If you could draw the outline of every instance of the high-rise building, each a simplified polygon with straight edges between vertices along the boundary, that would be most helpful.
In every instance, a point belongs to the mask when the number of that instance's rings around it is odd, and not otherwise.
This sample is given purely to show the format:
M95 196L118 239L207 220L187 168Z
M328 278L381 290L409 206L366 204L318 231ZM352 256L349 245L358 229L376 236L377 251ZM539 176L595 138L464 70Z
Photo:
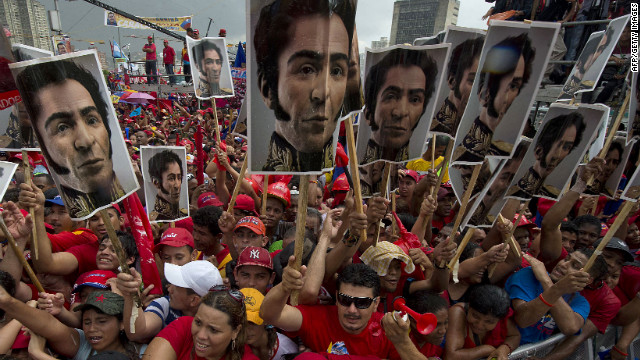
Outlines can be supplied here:
M0 0L0 25L8 27L12 35L10 38L11 43L19 43L36 47L41 49L53 51L46 8L39 2L35 0Z
M443 30L449 25L456 25L457 21L460 4L459 0L395 0L394 7L389 45L408 43L411 45L416 38L431 36Z
M371 42L371 49L376 50L374 49L379 49L384 48L389 46L389 38L387 37L381 37L380 40L376 41L375 40Z

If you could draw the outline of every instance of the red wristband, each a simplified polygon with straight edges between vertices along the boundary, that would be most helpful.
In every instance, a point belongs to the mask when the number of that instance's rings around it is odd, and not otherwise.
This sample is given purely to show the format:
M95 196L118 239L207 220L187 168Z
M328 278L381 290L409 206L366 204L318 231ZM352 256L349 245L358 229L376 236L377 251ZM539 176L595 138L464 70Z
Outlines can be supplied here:
M543 298L542 294L540 294L538 298L546 305L549 307L553 307L553 304L552 304L548 302Z
M619 349L614 345L612 348L612 350L616 351L616 352L625 357L629 356L628 355L628 353L625 353Z

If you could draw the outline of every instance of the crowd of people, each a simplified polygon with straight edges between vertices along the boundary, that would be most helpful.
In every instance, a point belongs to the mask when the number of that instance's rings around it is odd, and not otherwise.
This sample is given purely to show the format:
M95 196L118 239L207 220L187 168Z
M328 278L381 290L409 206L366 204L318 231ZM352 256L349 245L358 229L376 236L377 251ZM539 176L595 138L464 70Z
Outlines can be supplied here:
M612 325L622 326L622 334L610 355L621 360L640 329L640 270L637 253L640 243L636 212L632 212L588 272L581 271L615 216L616 201L597 208L596 216L588 214L598 196L583 196L589 176L601 172L605 162L595 157L557 203L539 199L526 206L512 199L501 213L513 222L498 222L489 230L467 228L460 233L451 229L460 207L446 177L435 197L427 192L440 181L433 170L421 176L411 168L430 169L431 146L421 160L397 169L399 187L393 210L389 199L375 195L367 200L363 214L356 211L354 193L343 175L313 177L308 187L308 204L301 270L295 270L293 257L300 176L238 176L247 151L246 139L227 132L222 143L215 143L215 127L227 131L238 115L234 108L213 106L201 111L194 97L181 96L168 108L149 105L138 116L128 117L135 106L121 102L115 108L139 183L144 184L140 170L140 146L183 145L187 150L186 179L188 185L190 218L170 223L152 223L154 241L153 252L163 288L155 296L141 275L140 257L124 207L115 204L107 212L124 250L130 272L123 272L102 218L98 214L85 221L72 221L42 159L34 155L31 169L24 166L21 154L0 154L20 166L3 200L3 218L46 291L38 293L4 238L0 266L0 308L5 314L0 339L0 352L11 358L122 358L177 359L198 358L269 359L362 358L404 359L437 358L458 359L505 358L522 344L534 343L560 332L567 336L545 359L565 358L581 343ZM433 313L437 320L431 333L421 334L415 320L393 310L396 297L404 297L409 308L419 313ZM204 135L204 181L198 185L198 158L195 135L200 130ZM471 230L471 242L462 250L455 276L446 264L454 257L461 238ZM518 258L501 239L511 232L525 257ZM226 208L238 180L240 191L232 209ZM443 141L438 140L433 158L442 163ZM38 256L29 244L35 228ZM298 292L299 306L290 306L291 293ZM25 182L25 170L34 172L32 184Z
M361 186L368 191L361 212L350 171L336 168L319 176L277 175L247 175L241 170L247 158L246 124L238 122L245 84L236 82L234 98L202 100L191 94L173 94L143 106L122 101L114 104L119 130L107 125L108 114L93 115L76 127L108 128L102 135L104 157L123 164L130 160L141 188L129 197L157 213L149 219L124 205L128 199L82 221L72 220L70 196L56 187L54 176L69 175L74 165L47 163L39 153L0 152L0 160L19 164L2 201L2 217L11 236L0 236L0 359L258 359L263 360L304 359L491 359L506 360L521 345L538 343L560 332L566 336L544 359L565 359L589 339L615 325L622 329L609 353L610 359L625 360L640 328L640 208L618 213L624 201L586 193L603 183L600 174L612 175L611 165L622 162L622 149L613 145L604 158L595 157L582 167L558 201L509 199L494 224L488 228L455 228L456 219L466 211L454 193L442 155L451 143L446 136L433 137L421 159L392 167L394 191L387 197L378 187L385 164L375 162L362 173ZM180 146L186 149L186 164L170 154L149 172L159 195L181 220L167 222L158 203L145 203L142 146ZM154 83L157 59L153 36L145 47L149 83ZM112 132L122 134L130 159L112 158ZM496 8L512 5L516 18L530 18L532 9L522 2L496 2ZM164 66L173 84L176 52L165 42ZM565 21L571 15L556 2L548 2L558 13L540 12L540 17ZM51 93L73 84L88 99L93 93L64 78L54 86L41 86ZM175 201L185 181L189 208L180 208ZM138 232L150 227L153 244L140 245ZM594 251L608 231L616 232L602 251ZM622 178L629 179L637 168L631 160ZM119 186L114 174L107 173L107 188ZM75 116L52 110L47 125L58 117ZM38 102L40 89L35 89L26 106ZM78 110L83 120L98 104ZM94 145L88 142L72 150L89 152ZM450 97L464 108L454 86ZM343 128L338 140L347 149ZM28 78L20 75L17 83L28 85ZM189 59L182 50L182 65L189 65ZM419 322L415 314L432 313ZM52 139L40 137L44 149ZM57 133L71 126L57 124ZM70 109L81 95L66 103ZM622 225L609 231L616 219ZM190 29L189 36L197 40L198 34ZM296 260L296 244L303 254Z

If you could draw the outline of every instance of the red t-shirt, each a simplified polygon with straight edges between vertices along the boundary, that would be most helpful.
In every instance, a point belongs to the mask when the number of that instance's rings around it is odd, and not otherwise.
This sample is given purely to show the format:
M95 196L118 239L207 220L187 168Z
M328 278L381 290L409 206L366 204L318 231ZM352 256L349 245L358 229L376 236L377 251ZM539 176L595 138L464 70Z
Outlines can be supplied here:
M82 274L89 271L97 270L97 265L96 261L97 253L99 248L99 244L96 240L95 242L74 246L65 251L75 256L78 262L78 267L77 274Z
M615 294L621 302L622 307L632 300L640 290L640 267L634 264L635 265L627 265L623 266L619 280L619 282L615 289L613 290Z
M482 344L476 344L472 338L472 336L469 328L467 325L467 332L464 343L463 348L467 349L482 345L490 345L496 348L503 344L507 336L508 330L508 319L512 317L514 314L513 310L510 308L507 316L499 320L495 328L486 334L482 340ZM458 306L463 306L461 305L455 305Z
M428 358L433 357L437 357L441 358L444 350L442 347L426 342L421 348L412 334L410 334L410 337L412 341L416 347L420 352L421 353Z
M169 46L163 48L163 60L164 64L173 64L175 59L175 52L173 48Z
M607 285L603 283L598 287L594 289L586 287L579 293L586 298L590 305L590 312L588 318L598 329L599 333L604 333L611 320L616 316L621 306L621 302Z
M189 316L182 316L172 322L162 330L160 332L157 336L168 341L176 353L178 360L205 359L196 355L195 352L193 359L191 356L194 345L193 338L191 332L191 328L193 317ZM247 345L245 345L243 360L259 360L259 358L252 353L251 348Z
M155 44L148 44L148 43L143 46L143 49L152 49L152 52L145 52L146 56L146 60L156 60L157 58L156 52L156 48Z
M378 312L373 313L365 330L356 335L348 334L339 323L337 307L322 305L306 306L302 305L295 307L302 313L303 321L300 330L291 335L300 337L305 345L315 352L326 352L329 347L343 344L350 355L372 355L387 359L401 359L393 345L386 336L381 325L382 314Z
M49 240L51 241L52 253L61 252L66 250L74 246L81 245L89 243L98 241L97 237L91 230L84 228L79 228L72 232L62 232L58 234L48 234Z

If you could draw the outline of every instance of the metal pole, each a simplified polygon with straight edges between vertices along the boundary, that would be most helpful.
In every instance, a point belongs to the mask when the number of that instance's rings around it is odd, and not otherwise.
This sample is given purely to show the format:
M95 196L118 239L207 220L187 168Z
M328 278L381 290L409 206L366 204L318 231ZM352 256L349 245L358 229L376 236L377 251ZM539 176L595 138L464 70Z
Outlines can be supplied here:
M205 36L206 37L208 37L208 32L209 34L210 27L213 21L213 19L209 17L210 20L208 26Z

